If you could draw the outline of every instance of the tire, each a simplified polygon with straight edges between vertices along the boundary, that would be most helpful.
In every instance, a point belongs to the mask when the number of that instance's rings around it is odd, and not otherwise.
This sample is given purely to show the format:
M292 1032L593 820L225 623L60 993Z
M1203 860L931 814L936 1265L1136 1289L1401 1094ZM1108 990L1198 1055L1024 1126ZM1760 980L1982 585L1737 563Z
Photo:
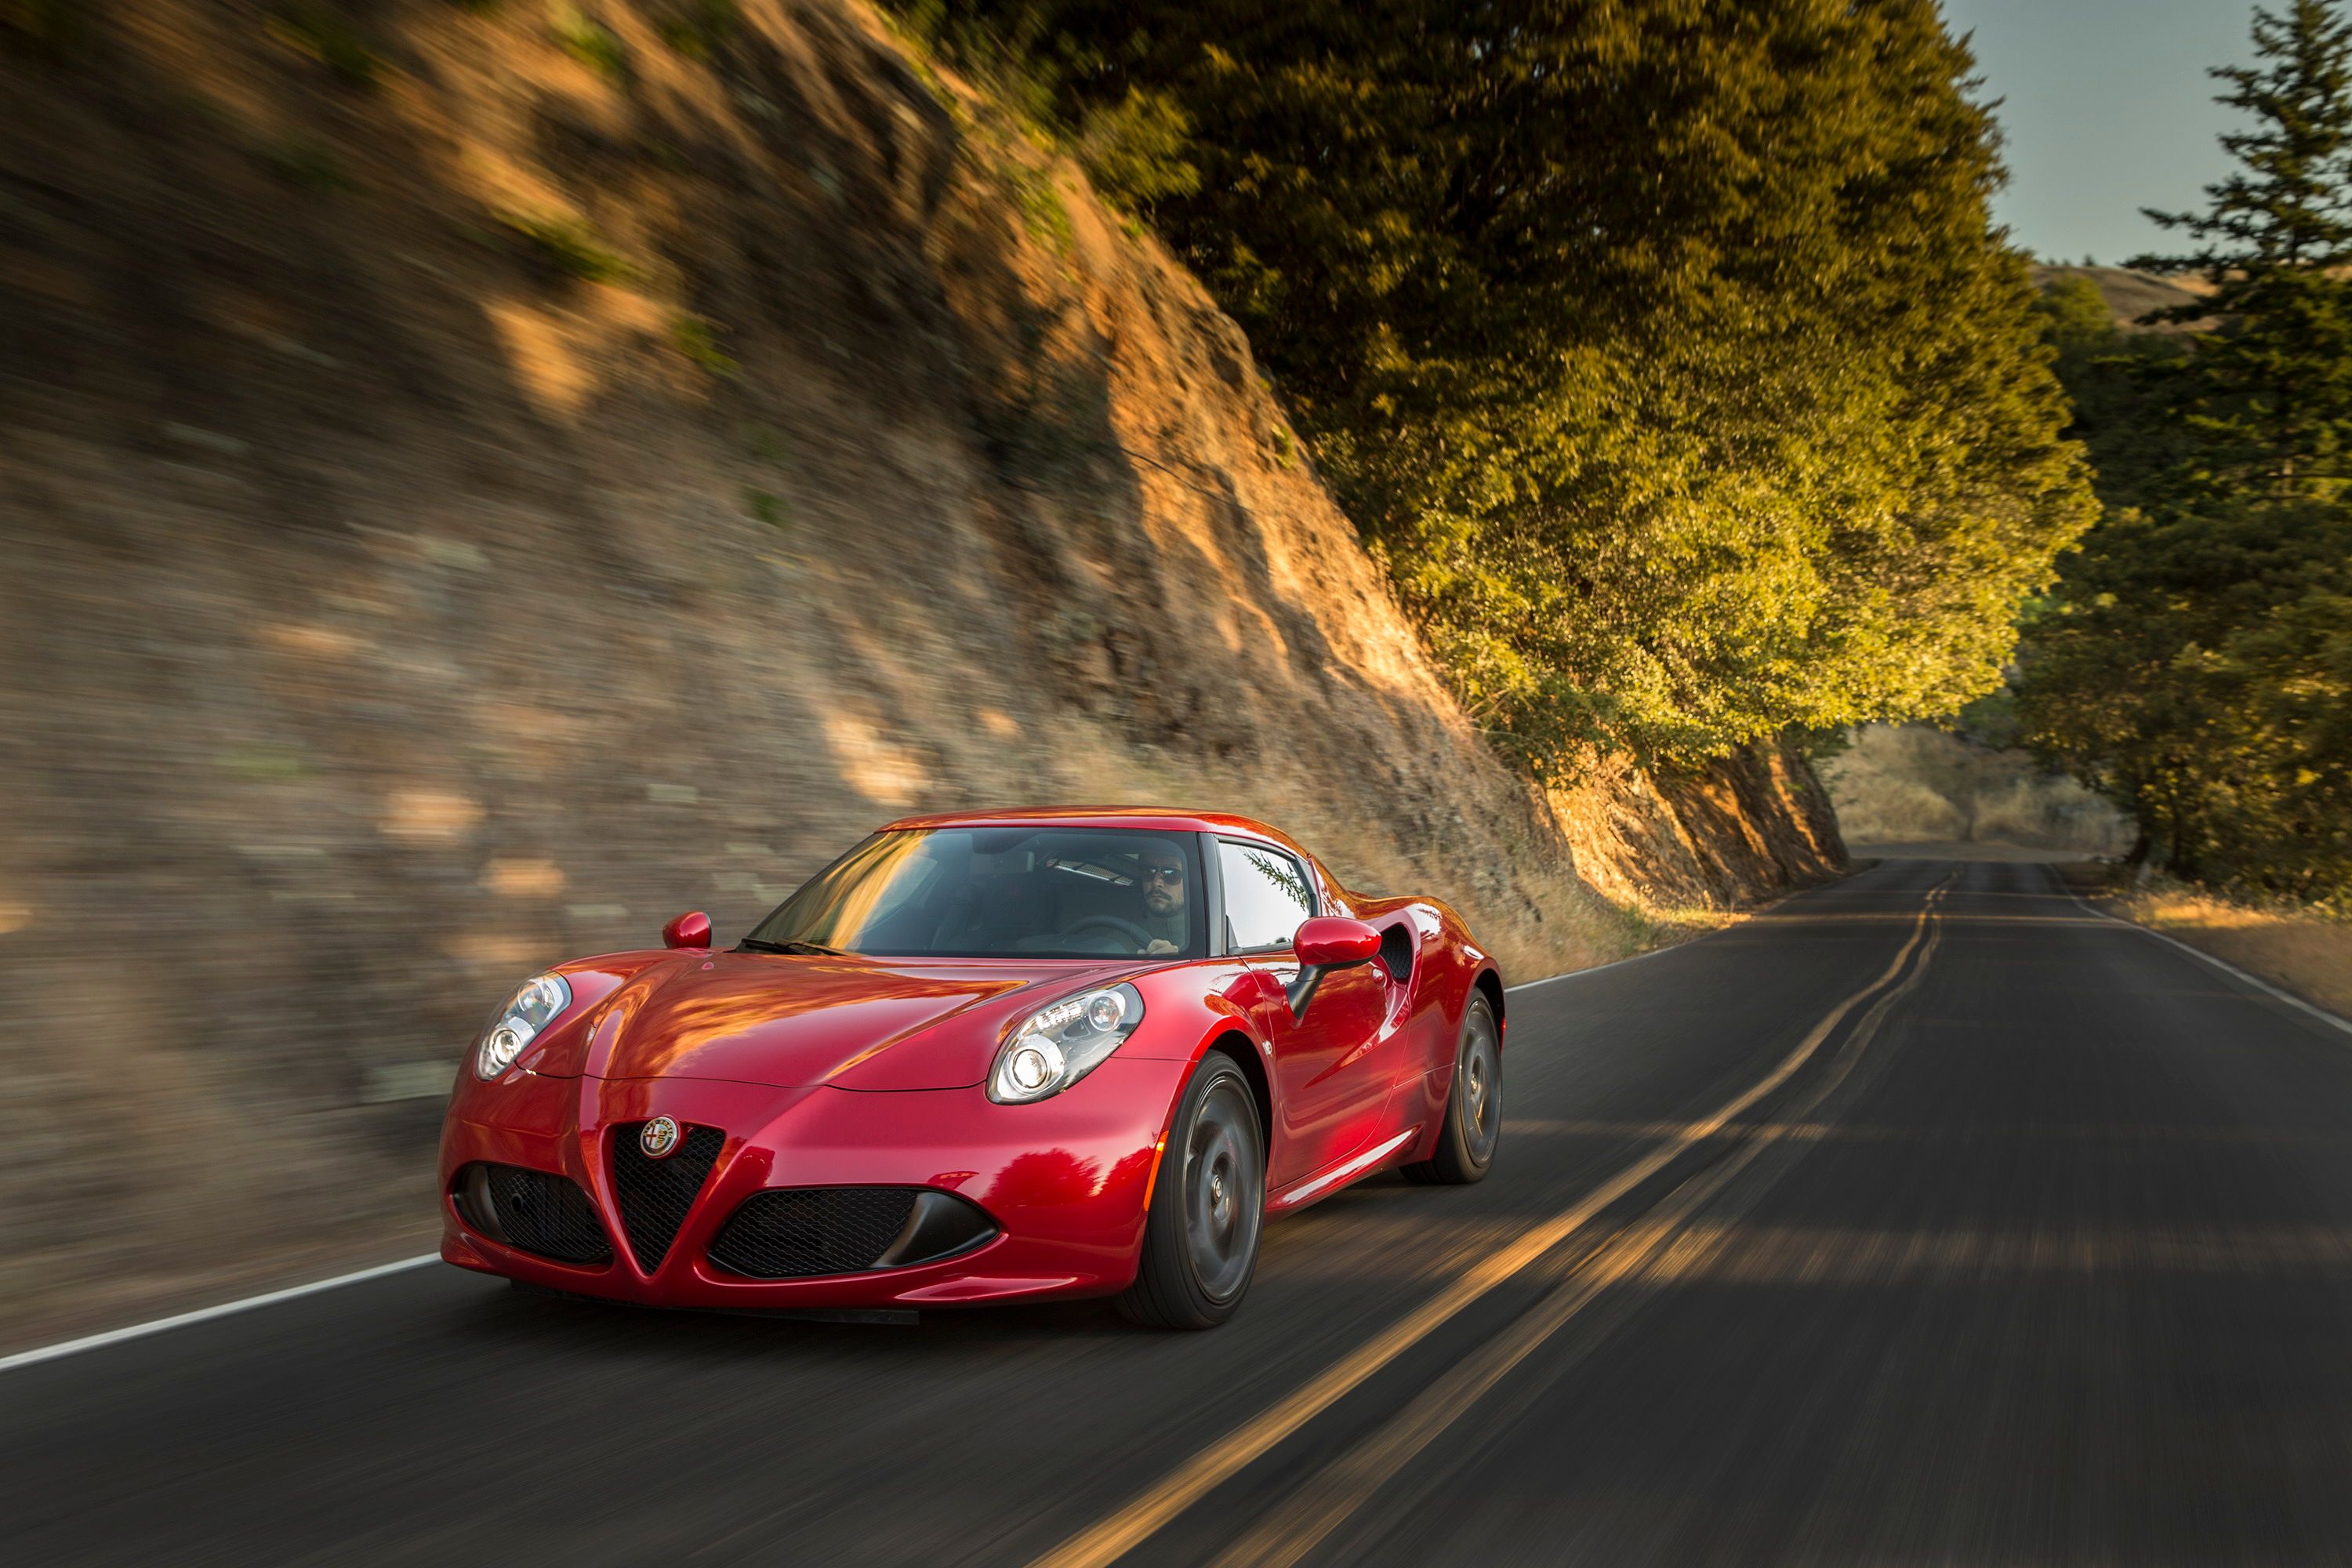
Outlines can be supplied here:
M1254 1276L1264 1217L1265 1142L1254 1096L1239 1067L1222 1053L1212 1053L1194 1070L1174 1118L1146 1219L1136 1282L1118 1299L1120 1310L1133 1321L1152 1328L1198 1330L1222 1324L1236 1310Z
M1467 1184L1484 1179L1498 1149L1501 1128L1502 1079L1498 1033L1489 1002L1475 991L1462 1026L1451 1087L1437 1147L1431 1159L1401 1167L1408 1179L1422 1184Z

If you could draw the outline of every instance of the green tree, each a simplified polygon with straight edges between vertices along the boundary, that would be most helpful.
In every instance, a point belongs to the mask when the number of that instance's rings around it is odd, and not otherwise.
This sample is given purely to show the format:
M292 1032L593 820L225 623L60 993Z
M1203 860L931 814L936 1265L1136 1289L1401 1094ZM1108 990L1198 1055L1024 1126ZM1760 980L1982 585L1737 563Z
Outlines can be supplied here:
M2043 317L2043 331L2061 352L2082 348L2102 349L2110 346L2117 337L2112 313L2101 290L2091 279L2076 274L2058 278L2046 287L2035 305Z
M2044 309L2108 510L2027 625L2020 708L2030 741L2130 805L2143 827L2143 852L2160 854L2178 875L2304 898L2352 896L2352 507L2341 462L2352 422L2352 300L2339 274L2352 258L2352 37L2336 5L2304 0L2284 17L2255 12L2256 66L2216 72L2233 88L2222 100L2255 115L2254 129L2223 139L2241 168L2210 189L2207 213L2161 218L2200 242L2199 251L2153 264L2203 272L2212 297L2158 318L2220 317L2218 331L2171 341L2096 332L2077 300L2051 297Z
M2284 17L2257 8L2252 27L2257 64L2212 71L2233 89L2217 100L2254 117L2253 128L2221 138L2240 168L2208 190L2209 205L2201 214L2147 213L2165 227L2185 231L2196 246L2181 255L2140 257L2133 265L2165 273L2197 272L2214 287L2210 300L2160 313L2178 321L2217 313L2226 325L2185 365L2177 396L2189 442L2176 479L2183 489L2213 496L2255 486L2279 497L2334 494L2347 479L2345 453L2352 430L2352 29L2332 0L2298 0Z
M1167 94L1192 122L1198 189L1161 199L1153 218L1249 333L1339 498L1364 531L1474 710L1543 764L1593 741L1692 759L1786 727L1948 711L1997 684L2019 601L2048 581L2053 552L2088 521L2088 498L2036 328L2023 262L1988 225L1986 197L2000 178L1990 121L1966 89L1971 66L1929 0L1633 0L1607 5L1316 0L1273 7L1235 0L1050 0L1037 7L967 0L962 9L1006 28L1039 16L1061 51L1059 116L1072 125L1139 90Z
M2184 448L2177 407L2181 361L2191 349L2189 333L2120 330L2104 295L2092 279L2077 274L2055 279L2037 303L2054 357L2054 367L2072 404L2073 420L2064 434L2084 445L2092 460L2092 481L2097 498L2109 510L2154 507L2173 491Z
M2314 898L2352 892L2352 517L2334 503L2251 499L2155 519L2129 510L2105 521L2068 567L2063 593L2029 624L2022 681L2029 737L2134 811L2147 842L2176 874L2277 893Z

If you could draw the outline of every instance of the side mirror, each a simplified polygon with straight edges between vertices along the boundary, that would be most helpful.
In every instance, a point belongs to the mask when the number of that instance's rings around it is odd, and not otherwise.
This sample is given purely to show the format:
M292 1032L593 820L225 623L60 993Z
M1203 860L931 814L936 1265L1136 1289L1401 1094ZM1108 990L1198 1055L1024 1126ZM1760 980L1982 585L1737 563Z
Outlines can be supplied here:
M662 933L665 945L671 949L709 949L711 943L712 931L710 920L705 912L693 911L677 916L665 925Z
M1294 1019L1302 1019L1325 972L1370 962L1380 953L1381 933L1364 921L1335 917L1315 917L1303 922L1294 936L1293 949L1300 966L1297 976L1285 988Z

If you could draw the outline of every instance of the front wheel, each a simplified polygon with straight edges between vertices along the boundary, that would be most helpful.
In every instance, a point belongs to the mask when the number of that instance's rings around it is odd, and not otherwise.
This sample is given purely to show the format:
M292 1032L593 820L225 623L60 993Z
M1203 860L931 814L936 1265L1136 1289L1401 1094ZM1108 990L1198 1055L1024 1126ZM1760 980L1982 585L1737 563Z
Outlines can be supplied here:
M1118 1300L1121 1310L1138 1324L1166 1329L1206 1329L1223 1322L1237 1309L1255 1272L1265 1201L1264 1141L1254 1098L1239 1068L1226 1056L1213 1053L1194 1071L1171 1127L1146 1221L1137 1280Z
M1431 1159L1402 1167L1408 1179L1426 1184L1465 1184L1482 1180L1493 1162L1501 1130L1501 1071L1498 1033L1490 1005L1483 994L1474 994L1463 1024L1452 1086L1436 1151Z

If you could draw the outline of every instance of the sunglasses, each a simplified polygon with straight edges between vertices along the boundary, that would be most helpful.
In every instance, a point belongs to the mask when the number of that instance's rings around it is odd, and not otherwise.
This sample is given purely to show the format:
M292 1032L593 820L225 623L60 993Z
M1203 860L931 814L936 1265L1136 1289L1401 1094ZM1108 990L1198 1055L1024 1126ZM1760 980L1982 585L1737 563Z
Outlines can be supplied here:
M1156 880L1172 884L1181 884L1184 879L1184 869L1181 867L1146 866L1141 868L1141 875L1147 880Z

